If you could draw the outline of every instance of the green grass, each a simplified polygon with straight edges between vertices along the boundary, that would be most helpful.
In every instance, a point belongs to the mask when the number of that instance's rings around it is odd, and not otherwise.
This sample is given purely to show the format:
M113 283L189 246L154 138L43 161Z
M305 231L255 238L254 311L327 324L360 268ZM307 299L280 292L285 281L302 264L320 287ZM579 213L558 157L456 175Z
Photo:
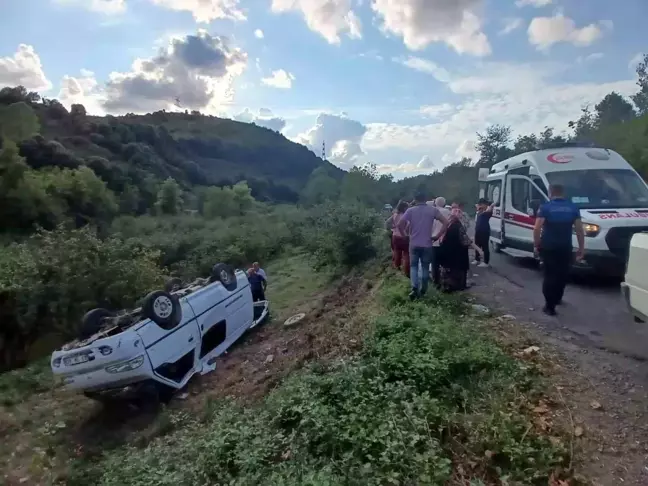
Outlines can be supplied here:
M15 370L0 374L0 405L10 407L18 405L25 401L31 395L51 390L55 386L50 367L49 358L45 358L34 363L22 369Z
M268 283L267 297L271 302L273 313L283 317L293 314L292 310L298 308L304 304L304 300L325 289L330 282L333 274L331 270L325 269L318 271L314 270L307 255L298 253L293 256L284 256L269 263L265 270L268 276Z
M550 474L565 461L566 452L559 442L537 434L527 413L529 402L538 391L538 382L533 372L510 357L482 332L480 324L470 320L460 302L433 295L424 302L410 303L403 299L407 289L402 279L393 278L384 284L379 300L382 310L365 339L362 352L354 359L327 366L316 364L288 379L255 408L242 408L229 401L213 402L200 418L182 419L184 427L152 440L145 448L127 447L108 452L96 464L73 463L67 484L118 485L122 486L216 484L241 485L308 485L459 484L500 484L546 484Z

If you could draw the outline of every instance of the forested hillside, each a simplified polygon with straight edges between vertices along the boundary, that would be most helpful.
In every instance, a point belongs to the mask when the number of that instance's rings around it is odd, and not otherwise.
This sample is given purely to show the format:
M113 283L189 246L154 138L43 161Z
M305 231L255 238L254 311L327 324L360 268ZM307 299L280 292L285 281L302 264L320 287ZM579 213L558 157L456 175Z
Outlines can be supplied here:
M141 116L134 115L98 117L88 116L83 105L73 105L69 112L57 100L41 99L38 94L17 86L0 90L0 135L5 149L2 154L2 171L14 175L2 177L2 223L5 230L27 229L36 224L50 229L67 215L76 218L79 224L93 220L105 220L117 214L142 214L153 210L162 181L173 178L179 191L185 190L183 209L198 209L205 188L211 186L229 186L245 180L254 198L261 201L297 202L299 194L314 169L321 167L338 180L343 172L323 161L302 145L293 143L277 132L251 124L193 113L168 113L163 111Z

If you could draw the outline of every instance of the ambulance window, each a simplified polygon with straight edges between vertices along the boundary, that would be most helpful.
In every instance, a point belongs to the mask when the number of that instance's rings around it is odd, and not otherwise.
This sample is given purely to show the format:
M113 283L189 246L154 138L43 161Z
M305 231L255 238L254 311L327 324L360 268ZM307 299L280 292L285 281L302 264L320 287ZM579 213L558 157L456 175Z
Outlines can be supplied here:
M514 209L518 211L526 214L527 210L529 190L530 185L528 181L524 179L511 179L511 203Z
M499 207L501 198L500 196L501 190L501 181L491 181L488 185L487 194L486 196L489 201L494 202L496 207Z
M540 195L537 190L534 186L530 186L532 187L532 199L544 199L544 197L548 192L546 186L544 182L540 176L532 175L530 176L533 182L544 192L544 195Z

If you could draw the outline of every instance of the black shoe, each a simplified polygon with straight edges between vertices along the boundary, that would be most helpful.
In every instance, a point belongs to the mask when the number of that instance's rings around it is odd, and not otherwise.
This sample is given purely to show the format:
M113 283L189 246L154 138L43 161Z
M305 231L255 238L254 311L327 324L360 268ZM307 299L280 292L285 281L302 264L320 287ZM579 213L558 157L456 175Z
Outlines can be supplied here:
M556 316L557 314L554 308L551 308L547 306L544 306L542 310L543 312L544 313L549 316Z
M561 298L561 300L557 302L558 307L559 306L564 305L564 302Z
M419 294L418 289L412 289L410 293L409 294L409 299L412 301L416 300L419 296Z

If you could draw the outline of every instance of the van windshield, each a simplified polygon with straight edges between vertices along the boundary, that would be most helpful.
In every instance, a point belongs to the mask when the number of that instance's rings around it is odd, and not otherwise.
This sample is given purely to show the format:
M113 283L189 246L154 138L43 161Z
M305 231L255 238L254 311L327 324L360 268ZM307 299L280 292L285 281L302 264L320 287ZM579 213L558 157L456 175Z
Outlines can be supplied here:
M546 176L549 184L559 184L564 187L566 197L582 209L648 207L648 189L643 181L634 171L626 169L588 169L583 170L548 172Z

